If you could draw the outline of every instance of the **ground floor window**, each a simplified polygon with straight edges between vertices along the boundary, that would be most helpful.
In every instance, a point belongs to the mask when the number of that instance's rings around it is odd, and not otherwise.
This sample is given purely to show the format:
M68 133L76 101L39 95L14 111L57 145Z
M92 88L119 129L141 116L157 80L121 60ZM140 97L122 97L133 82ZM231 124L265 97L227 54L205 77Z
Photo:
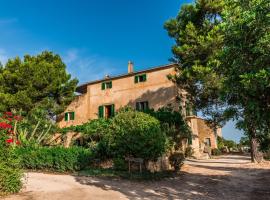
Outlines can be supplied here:
M140 111L144 111L150 108L149 107L148 101L144 101L142 102L136 102L136 110Z
M114 104L110 104L112 105L105 105L99 106L99 118L106 118L106 119L114 116L115 112L114 108Z
M75 113L73 112L66 112L65 115L65 121L68 121L76 119L75 118Z

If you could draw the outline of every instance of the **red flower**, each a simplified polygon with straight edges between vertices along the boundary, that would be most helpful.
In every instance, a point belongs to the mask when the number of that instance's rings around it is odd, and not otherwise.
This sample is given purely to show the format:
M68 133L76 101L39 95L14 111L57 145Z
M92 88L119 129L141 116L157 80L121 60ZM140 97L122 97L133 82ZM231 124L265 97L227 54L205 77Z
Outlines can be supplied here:
M22 117L20 116L14 116L14 119L18 121L22 120Z
M21 143L18 139L16 142L17 145L20 145Z
M0 128L5 129L11 129L12 127L13 126L4 122L0 122Z
M7 118L8 121L12 121L14 119L10 118Z
M7 139L6 142L9 143L13 143L13 139L11 138L9 139Z
M8 116L12 116L14 114L11 112L5 112L4 114Z

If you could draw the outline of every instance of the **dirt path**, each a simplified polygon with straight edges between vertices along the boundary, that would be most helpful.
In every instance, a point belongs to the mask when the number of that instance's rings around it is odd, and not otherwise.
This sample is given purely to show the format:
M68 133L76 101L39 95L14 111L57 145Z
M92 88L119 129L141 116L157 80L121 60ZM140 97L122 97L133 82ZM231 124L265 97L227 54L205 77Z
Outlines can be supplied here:
M106 199L110 200L121 199L210 199L216 200L217 199L243 200L241 199L259 200L270 199L270 162L257 165L251 164L248 157L232 155L220 157L219 159L205 160L188 160L182 169L182 173L176 177L153 182L134 182L126 180L112 179L106 179L87 177L79 177L67 175L52 175L37 173L27 173L28 178L26 186L20 194L5 199L12 200L88 200L92 200Z

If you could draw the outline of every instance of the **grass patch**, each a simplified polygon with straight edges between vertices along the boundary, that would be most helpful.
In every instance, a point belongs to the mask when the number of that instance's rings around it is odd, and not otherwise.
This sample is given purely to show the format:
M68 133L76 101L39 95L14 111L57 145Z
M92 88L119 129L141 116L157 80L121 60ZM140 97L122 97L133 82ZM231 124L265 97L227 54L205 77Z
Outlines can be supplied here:
M116 178L120 178L134 180L162 180L160 179L171 177L175 175L176 174L172 171L165 171L152 173L148 171L144 171L141 173L137 171L132 172L130 173L127 171L123 171L115 170L110 168L108 169L94 168L90 168L78 172L78 175L81 176L90 176L103 177Z

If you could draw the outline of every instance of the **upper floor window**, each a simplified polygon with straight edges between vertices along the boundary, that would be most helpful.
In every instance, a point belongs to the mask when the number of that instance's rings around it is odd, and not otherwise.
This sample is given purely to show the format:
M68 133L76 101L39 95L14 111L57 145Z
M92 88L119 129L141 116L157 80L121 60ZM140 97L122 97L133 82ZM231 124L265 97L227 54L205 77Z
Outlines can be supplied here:
M76 119L75 118L75 113L73 112L66 112L65 115L65 121L68 121Z
M107 81L109 82L103 82L101 85L101 89L103 90L112 88L112 81Z
M148 101L145 101L141 102L136 102L136 110L140 111L144 111L149 109L149 106Z
M134 79L135 83L144 82L148 79L147 78L146 74L142 74L140 75L136 75L135 77L135 81Z

